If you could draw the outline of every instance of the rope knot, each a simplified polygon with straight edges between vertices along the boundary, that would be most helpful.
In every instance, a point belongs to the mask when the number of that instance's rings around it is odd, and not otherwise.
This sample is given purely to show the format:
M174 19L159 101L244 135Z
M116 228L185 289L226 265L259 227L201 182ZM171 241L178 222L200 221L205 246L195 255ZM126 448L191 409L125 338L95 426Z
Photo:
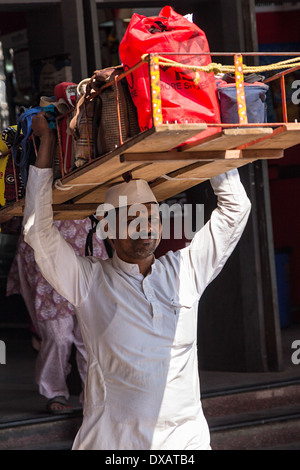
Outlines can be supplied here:
M197 86L199 84L200 80L200 76L198 71L196 69L195 71L195 75L194 82Z

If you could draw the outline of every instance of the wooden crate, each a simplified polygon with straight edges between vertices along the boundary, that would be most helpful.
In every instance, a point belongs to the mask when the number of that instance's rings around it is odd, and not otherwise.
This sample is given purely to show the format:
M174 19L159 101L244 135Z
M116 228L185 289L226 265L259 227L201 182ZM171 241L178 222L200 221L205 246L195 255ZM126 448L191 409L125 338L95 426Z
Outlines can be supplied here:
M225 128L208 137L201 139L201 132L208 128L205 124L162 124L139 134L108 154L94 160L53 184L53 207L55 219L82 219L94 213L97 206L104 201L105 191L113 184L124 181L124 176L129 173L134 178L141 178L148 181L158 200L162 201L217 175L260 159L275 159L283 157L284 150L300 143L300 123L287 123L274 126L244 126ZM16 215L23 216L24 199L0 209L0 223ZM199 134L199 140L192 144L183 144L189 139Z

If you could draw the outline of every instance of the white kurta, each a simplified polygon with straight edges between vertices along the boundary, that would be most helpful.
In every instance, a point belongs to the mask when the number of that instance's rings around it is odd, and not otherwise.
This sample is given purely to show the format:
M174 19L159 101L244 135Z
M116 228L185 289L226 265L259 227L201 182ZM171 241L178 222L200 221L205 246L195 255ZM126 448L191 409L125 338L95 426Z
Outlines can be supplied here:
M84 341L88 354L88 375L86 386L83 422L73 445L73 449L149 449L162 450L208 449L210 445L209 429L201 407L197 359L197 323L198 301L205 288L220 271L237 243L244 229L250 210L250 204L236 169L214 178L210 182L218 198L218 207L214 211L209 222L197 233L189 246L174 253L170 252L155 261L150 274L143 278L137 265L126 263L114 255L113 259L104 260L77 256L52 223L52 170L31 167L27 186L25 214L25 239L35 250L36 261L49 283L75 306Z

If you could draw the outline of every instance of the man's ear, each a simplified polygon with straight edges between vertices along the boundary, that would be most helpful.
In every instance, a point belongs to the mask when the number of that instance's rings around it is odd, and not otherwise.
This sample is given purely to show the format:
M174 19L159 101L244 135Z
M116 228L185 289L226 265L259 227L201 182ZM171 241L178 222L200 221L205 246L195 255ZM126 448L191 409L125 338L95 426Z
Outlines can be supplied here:
M114 249L115 251L115 247L114 240L111 239L107 237L107 240L113 251Z
M108 256L110 258L112 258L115 250L113 246L113 244L111 240L107 237L104 241L105 248Z

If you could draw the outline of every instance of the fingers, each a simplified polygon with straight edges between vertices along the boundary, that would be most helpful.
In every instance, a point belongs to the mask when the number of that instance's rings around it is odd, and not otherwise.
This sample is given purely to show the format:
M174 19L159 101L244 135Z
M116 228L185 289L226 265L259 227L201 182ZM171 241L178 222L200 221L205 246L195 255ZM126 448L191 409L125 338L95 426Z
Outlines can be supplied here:
M51 134L51 129L49 129L46 112L42 111L36 115L35 114L32 118L31 127L34 135L38 137L42 137L47 134Z

